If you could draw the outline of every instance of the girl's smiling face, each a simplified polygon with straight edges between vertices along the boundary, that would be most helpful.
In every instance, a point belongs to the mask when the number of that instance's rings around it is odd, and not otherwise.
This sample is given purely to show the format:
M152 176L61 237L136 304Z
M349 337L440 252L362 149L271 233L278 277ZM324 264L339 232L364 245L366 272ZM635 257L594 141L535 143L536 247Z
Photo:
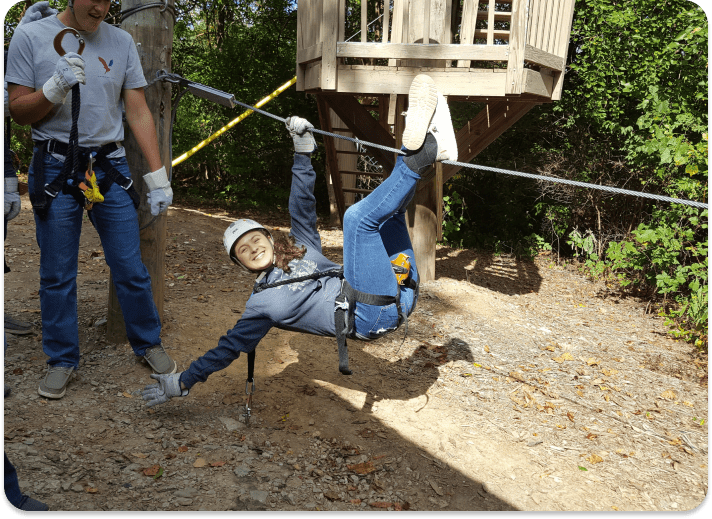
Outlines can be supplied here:
M254 230L246 233L235 243L234 250L234 255L244 266L253 271L261 271L271 266L274 260L274 248L271 239L262 232L258 230Z

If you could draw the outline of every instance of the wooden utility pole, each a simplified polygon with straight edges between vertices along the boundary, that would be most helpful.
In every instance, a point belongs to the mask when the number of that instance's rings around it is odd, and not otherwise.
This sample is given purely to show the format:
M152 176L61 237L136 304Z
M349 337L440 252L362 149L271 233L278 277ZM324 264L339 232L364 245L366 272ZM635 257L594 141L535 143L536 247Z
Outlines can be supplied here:
M171 166L170 148L171 84L160 80L152 84L159 70L171 71L171 62L174 19L174 0L168 0L164 12L160 5L141 10L123 18L121 28L132 35L137 48L144 75L149 83L145 90L146 99L156 127L162 161L168 172ZM141 198L138 214L140 233L140 248L142 260L150 275L153 296L161 321L163 314L167 220L165 212L154 218L151 214L146 195L147 191L142 176L150 172L146 161L131 130L126 125L124 145L134 185ZM126 342L125 326L112 279L110 285L106 337L109 342ZM142 5L155 4L154 0L121 0L122 12Z

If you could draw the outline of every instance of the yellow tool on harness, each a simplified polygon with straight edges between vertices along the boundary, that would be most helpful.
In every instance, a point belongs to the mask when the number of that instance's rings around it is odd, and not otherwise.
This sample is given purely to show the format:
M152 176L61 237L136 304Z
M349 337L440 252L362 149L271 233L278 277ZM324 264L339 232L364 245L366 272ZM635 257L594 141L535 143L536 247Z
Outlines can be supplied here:
M391 260L393 270L399 285L404 285L410 276L411 264L409 260L409 256L401 252L395 259Z
M85 173L85 178L86 182L80 182L78 186L82 191L87 200L85 203L85 209L88 211L92 209L94 203L99 203L104 201L104 198L99 189L97 179L92 167L95 160L94 156L90 156L87 169Z

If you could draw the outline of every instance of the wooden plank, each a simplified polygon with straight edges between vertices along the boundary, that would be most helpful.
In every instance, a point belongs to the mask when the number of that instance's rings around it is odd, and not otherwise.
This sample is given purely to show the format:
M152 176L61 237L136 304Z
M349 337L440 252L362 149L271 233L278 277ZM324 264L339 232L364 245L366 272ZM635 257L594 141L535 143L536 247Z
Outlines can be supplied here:
M371 115L354 97L347 95L322 94L317 97L323 97L330 107L353 133L356 138L366 141L393 148L395 144L394 138ZM385 170L392 170L395 164L393 154L376 148L369 148L369 154L375 157Z
M510 26L510 37L509 42L510 52L507 70L507 75L505 91L506 94L518 94L522 92L523 69L523 53L526 35L525 33L526 13L525 9L527 0L514 0L512 7L512 20Z
M554 79L550 71L543 69L539 71L531 69L524 69L523 79L522 92L542 97L548 99L552 97Z
M550 22L551 27L549 31L549 36L545 50L550 53L556 53L558 45L558 40L561 29L563 14L563 8L564 0L552 0L553 4Z
M382 43L388 43L389 39L390 4L390 0L383 0L383 32Z
M474 39L486 39L489 41L490 35L493 39L504 40L509 41L511 37L511 33L509 30L501 29L494 29L491 31L488 29L475 29Z
M354 188L348 188L344 187L342 189L344 193L363 194L367 195L374 191L370 189Z
M381 173L376 172L372 172L354 171L340 170L340 174L343 175L354 175L359 176L361 175L371 177L375 177L382 178L385 176Z
M336 46L336 55L340 58L406 59L447 59L493 61L506 61L509 48L507 45L460 44L436 44L402 43L389 43L385 44L372 42L363 43L357 42L339 42ZM299 60L303 59L299 53Z
M524 50L524 61L559 71L563 70L565 63L565 58L557 56L531 46L527 44Z
M324 140L326 152L327 175L328 175L334 190L334 196L337 207L340 222L343 222L343 217L345 210L344 199L339 172L338 159L336 154L335 137L330 137L324 136ZM327 101L321 96L316 96L317 105L319 114L320 125L323 130L331 133L330 111Z
M463 96L506 96L505 85L507 75L505 70L496 71L492 70L464 69L457 68L439 69L397 68L397 75L391 69L383 70L348 67L339 68L339 93L368 94L407 94L411 83L415 76L421 73L427 73L434 81L439 91L446 96L454 95Z
M307 91L315 89L319 89L321 86L321 74L322 64L321 60L316 62L310 63L304 66L304 70L303 74L304 78L304 90Z
M558 74L555 79L551 97L553 101L561 99L565 70L565 65L567 57L572 23L574 11L574 0L566 0L563 8L564 12L561 22L563 27L559 35L559 39L557 43L556 54L562 57L564 61L564 69L561 74Z
M495 19L495 7L496 3L492 0L488 3L487 18L487 45L494 45ZM509 19L511 22L511 13L509 13Z
M438 198L438 191L436 187L436 179L433 178L425 183L422 179L419 183L419 188L407 209L406 220L414 252L414 258L421 282L435 279L436 244L440 222L438 218L438 207L442 202L442 198Z
M336 47L339 30L339 15L338 2L331 0L325 0L323 7L323 15L321 24L322 44L323 42L322 55L321 84L321 90L336 90L337 86L337 66Z
M407 32L407 21L406 17L407 7L407 0L394 0L393 17L391 35L391 43L403 43L404 34ZM389 61L389 66L394 67L398 65L398 63L394 58Z
M361 7L360 34L361 38L361 42L363 43L367 42L368 21L367 18L367 0L360 0Z
M431 0L424 0L424 4L423 11L424 15L423 24L423 30L422 43L426 45L430 43L430 32L431 4Z
M502 22L507 22L511 20L511 12L503 11L494 11L495 5L501 2L495 2L490 4L492 9L493 17L493 21ZM488 10L478 10L477 15L478 19L487 19L489 23L490 11L488 7Z
M536 36L539 24L539 14L540 0L528 0L528 8L526 32L527 32L526 39L527 43L535 47L536 45Z
M461 19L460 40L460 45L469 45L473 44L476 25L477 15L478 0L464 0ZM456 67L470 67L470 60L459 60Z
M297 65L303 65L322 59L322 53L323 43L318 43L305 49L298 49L297 54Z

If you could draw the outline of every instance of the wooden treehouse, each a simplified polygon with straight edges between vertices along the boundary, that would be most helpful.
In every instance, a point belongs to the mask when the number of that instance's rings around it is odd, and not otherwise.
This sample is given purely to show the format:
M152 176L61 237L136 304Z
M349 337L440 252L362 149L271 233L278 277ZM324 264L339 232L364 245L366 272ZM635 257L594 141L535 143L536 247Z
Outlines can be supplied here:
M430 75L447 100L482 103L484 107L475 117L456 132L460 162L469 162L535 105L560 100L575 0L392 0L327 0L299 0L297 39L297 90L314 94L318 103L321 129L399 149L410 82L420 72ZM395 154L374 148L364 150L343 139L326 138L327 173L333 210L342 220L345 209L357 198L371 191L375 180L389 174L395 163ZM437 164L423 179L407 215L418 267L423 280L434 279L436 241L441 237L443 184L459 171L458 166ZM360 13L360 26L347 32L347 19L358 19ZM378 162L376 166L363 162L365 154Z

